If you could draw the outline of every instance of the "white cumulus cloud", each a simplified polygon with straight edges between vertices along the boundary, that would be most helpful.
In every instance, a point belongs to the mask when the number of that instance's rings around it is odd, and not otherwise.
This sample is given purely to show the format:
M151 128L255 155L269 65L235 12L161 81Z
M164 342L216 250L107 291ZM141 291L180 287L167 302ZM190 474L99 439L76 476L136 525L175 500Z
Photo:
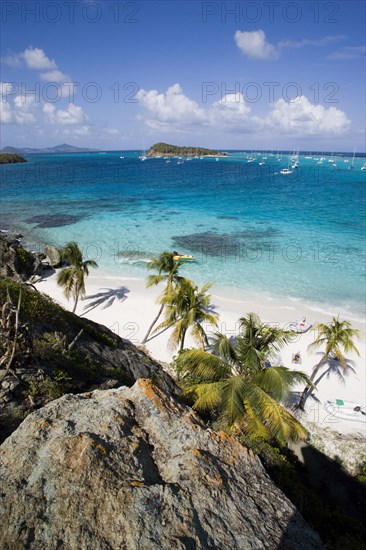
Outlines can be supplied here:
M210 124L214 126L237 127L238 129L245 130L250 124L250 118L249 116L251 109L246 103L242 94L238 93L228 93L223 98L216 102L208 109L207 118Z
M62 83L70 80L70 78L58 69L57 69L43 73L40 74L40 77L44 80L48 82L53 82Z
M9 54L1 57L1 63L2 63L11 67L16 68L20 67L22 64L22 55L20 54L15 54L11 53Z
M39 104L36 95L32 94L28 94L24 96L18 95L13 99L6 99L2 98L0 105L0 113L1 111L0 119L3 124L16 124L20 125L29 124L34 124L36 121L36 114ZM1 92L3 87L1 85Z
M275 59L279 57L279 52L277 47L267 41L264 31L260 29L255 31L236 31L234 36L236 44L243 54L251 58L264 60L269 59Z
M14 120L14 119L12 110L10 104L6 102L0 101L0 120L1 124L9 124L15 121Z
M332 106L327 108L319 104L312 104L307 97L301 96L289 101L281 99L272 104L270 112L259 116L254 114L241 93L228 93L221 99L204 108L185 95L179 84L175 84L164 93L159 93L155 90L147 91L142 89L138 94L141 104L147 111L146 117L140 116L150 128L163 131L178 132L183 132L187 130L198 133L212 129L217 132L236 132L255 133L259 135L263 132L283 135L304 136L336 137L344 134L348 131L351 123L345 112Z
M34 48L30 46L30 47L25 50L22 55L25 61L28 68L33 69L41 69L39 70L53 69L57 68L57 63L53 60L48 58L45 53L41 48Z
M17 124L21 125L28 124L32 124L36 122L36 114L39 104L39 103L35 94L26 94L13 96L15 90L12 84L4 82L0 82L0 121L4 124Z
M20 96L15 97L14 102L15 109L14 114L16 124L34 124L36 121L36 112L38 108L39 102L35 95L28 95L24 97Z
M14 83L2 82L0 82L0 98L5 101L6 96L15 92L15 87Z
M325 108L323 105L313 105L306 96L301 96L294 99L290 102L280 99L273 104L273 110L266 119L268 126L288 134L315 135L324 135L328 136L344 134L349 128L351 122L347 117L346 113L334 107Z
M160 93L156 90L147 91L143 89L139 90L135 96L152 117L145 121L150 127L155 128L169 124L178 124L184 127L199 122L203 122L205 117L204 110L200 108L198 104L186 96L179 84L175 84L169 87L165 93Z
M88 118L81 107L76 105L73 103L69 103L67 109L63 110L61 109L57 110L54 104L49 103L45 103L43 107L43 111L46 116L48 122L52 124L68 125L72 125L83 124Z

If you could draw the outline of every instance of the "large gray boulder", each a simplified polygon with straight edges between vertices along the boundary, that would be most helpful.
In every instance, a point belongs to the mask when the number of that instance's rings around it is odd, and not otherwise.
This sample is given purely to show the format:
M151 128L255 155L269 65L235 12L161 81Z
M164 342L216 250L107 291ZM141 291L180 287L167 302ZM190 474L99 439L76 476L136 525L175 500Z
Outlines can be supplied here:
M0 446L0 477L2 481L0 505L0 547L4 550L27 548L34 549L124 549L128 550L215 549L220 550L271 549L280 548L306 550L322 548L318 535L311 530L294 507L268 477L258 459L231 437L205 428L190 408L181 405L147 380L138 380L132 388L121 388L78 395L67 395L29 415L15 432Z
M46 255L46 259L49 263L50 266L55 268L61 266L62 261L61 258L61 254L59 249L53 246L49 245L45 245L44 248L44 254Z
M26 281L32 277L40 274L42 265L41 262L42 256L33 254L22 247L19 236L8 233L0 233L0 277L9 277L18 282Z

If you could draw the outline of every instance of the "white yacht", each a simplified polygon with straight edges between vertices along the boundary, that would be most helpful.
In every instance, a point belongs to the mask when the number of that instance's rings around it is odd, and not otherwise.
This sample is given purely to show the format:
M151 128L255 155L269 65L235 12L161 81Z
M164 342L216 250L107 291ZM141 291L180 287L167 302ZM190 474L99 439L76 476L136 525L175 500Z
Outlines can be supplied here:
M280 174L285 175L291 174L294 172L288 168L283 168L285 169L280 170Z

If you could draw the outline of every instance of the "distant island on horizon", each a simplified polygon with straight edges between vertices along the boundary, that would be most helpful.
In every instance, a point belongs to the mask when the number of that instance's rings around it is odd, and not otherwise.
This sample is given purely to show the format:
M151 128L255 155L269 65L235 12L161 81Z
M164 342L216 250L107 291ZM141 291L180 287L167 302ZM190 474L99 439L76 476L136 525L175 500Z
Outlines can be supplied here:
M0 150L0 153L29 154L36 153L61 153L84 152L95 152L100 150L82 147L77 147L64 143L53 147L43 148L23 148L17 147L7 146Z
M10 164L25 163L28 161L27 160L15 153L0 153L0 164Z
M186 146L177 146L161 142L155 144L150 147L147 153L147 157L172 156L186 156L191 157L198 156L228 156L228 153L225 153L210 149L200 147Z
M295 153L293 150L285 149L280 150L244 148L238 149L225 148L225 152L203 147L185 146L178 146L162 142L160 142L151 146L144 154L149 157L170 156L185 156L190 157L199 156L205 156L226 157L233 153L269 153L286 155ZM0 150L0 154L6 154L4 153L23 155L31 154L84 153L117 152L124 151L139 152L138 148L129 148L123 149L119 148L111 149L104 149L81 147L74 146L69 144L63 143L63 144L42 148L6 146ZM298 154L305 155L340 156L352 157L354 153L356 158L360 158L366 157L366 152L340 151L322 151L311 149L306 150L298 150Z

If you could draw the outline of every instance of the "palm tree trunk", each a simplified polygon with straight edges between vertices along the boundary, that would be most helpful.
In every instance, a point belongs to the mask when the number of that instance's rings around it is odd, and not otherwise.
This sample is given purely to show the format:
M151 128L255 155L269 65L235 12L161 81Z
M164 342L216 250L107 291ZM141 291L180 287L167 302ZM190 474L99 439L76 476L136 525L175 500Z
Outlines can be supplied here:
M303 391L301 396L300 399L298 406L299 409L304 410L305 404L308 397L310 393L311 388L308 386L306 386ZM314 369L309 379L313 382L316 376L320 369L326 361L329 355L325 354L322 358L320 362L318 364Z
M329 374L331 370L330 367L324 371L314 383L315 386L317 386L322 379L327 375Z
M166 327L156 334L155 334L149 338L145 341L146 343L159 336L165 332L167 330L171 328L175 325L175 323L181 320L181 318L176 321L175 321Z
M183 330L181 342L180 346L180 350L183 350L184 348L184 343L186 334L186 330Z
M207 335L205 331L204 330L202 335L203 337L203 344L202 346L204 351L206 349L204 348L209 348L210 346Z
M164 304L162 304L159 310L158 314L151 324L146 334L141 343L144 344L146 343L152 330L154 326L157 322L162 313L164 308Z
M77 285L76 284L75 293L75 301L72 313L75 313L77 306L79 298L79 294Z

